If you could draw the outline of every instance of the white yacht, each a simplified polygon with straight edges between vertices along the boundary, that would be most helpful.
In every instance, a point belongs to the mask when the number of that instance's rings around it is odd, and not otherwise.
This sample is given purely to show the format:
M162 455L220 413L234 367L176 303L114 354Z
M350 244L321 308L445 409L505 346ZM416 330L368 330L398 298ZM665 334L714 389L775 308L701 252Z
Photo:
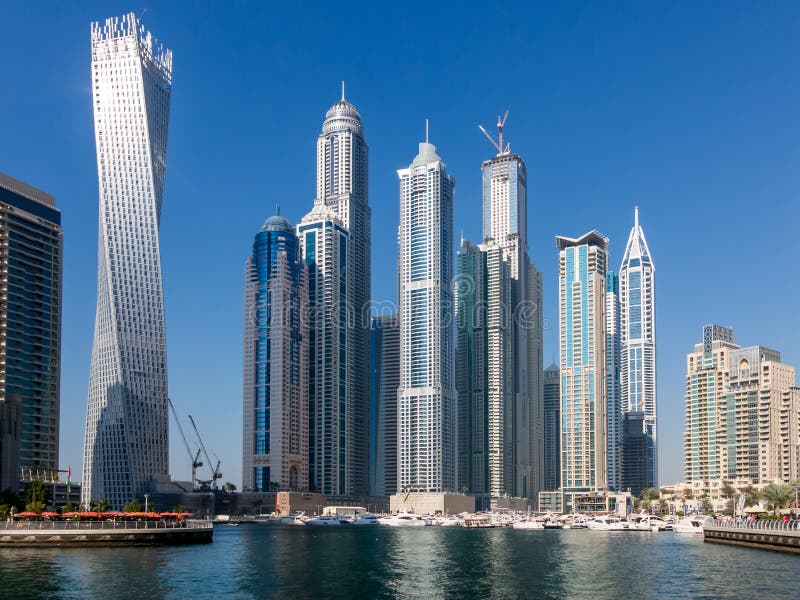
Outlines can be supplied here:
M395 515L380 518L379 521L381 525L393 527L423 527L429 525L429 522L420 515L412 513L399 513Z
M295 513L288 515L280 517L280 524L287 525L305 525L305 513L301 511L302 512Z
M588 521L587 528L591 530L602 531L623 531L628 529L628 523L625 521L608 519L608 517L594 517Z
M710 517L702 516L698 516L694 517L685 517L678 520L673 529L676 533L688 533L703 534L705 521Z
M635 523L631 523L630 529L633 529L641 531L667 531L667 522L663 518L656 516L644 516Z
M380 525L379 518L377 515L369 514L365 513L357 516L353 524L357 526L376 526Z
M513 529L531 530L544 530L545 526L544 522L533 519L529 519L525 520L519 521L513 523L512 526Z
M305 524L309 526L340 526L341 522L339 516L335 515L324 515L311 518L305 519Z

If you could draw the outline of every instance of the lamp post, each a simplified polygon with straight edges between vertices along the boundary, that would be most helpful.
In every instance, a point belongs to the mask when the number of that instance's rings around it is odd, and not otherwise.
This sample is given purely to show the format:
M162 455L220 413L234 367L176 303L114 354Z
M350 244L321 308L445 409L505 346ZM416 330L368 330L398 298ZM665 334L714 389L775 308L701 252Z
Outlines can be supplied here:
M793 486L795 493L795 501L794 508L793 512L794 512L795 519L797 519L798 509L798 491L800 488L800 486L796 485L794 486Z
M150 494L149 493L145 493L144 495L145 501L144 513L150 512L148 510L149 496Z

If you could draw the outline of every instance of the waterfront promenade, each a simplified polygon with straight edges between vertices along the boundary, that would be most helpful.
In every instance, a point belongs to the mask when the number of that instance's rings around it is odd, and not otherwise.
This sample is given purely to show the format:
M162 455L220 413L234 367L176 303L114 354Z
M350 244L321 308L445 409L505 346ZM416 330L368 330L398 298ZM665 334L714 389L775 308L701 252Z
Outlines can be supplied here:
M796 520L784 521L768 520L744 521L740 522L729 518L724 520L708 521L704 527L704 539L708 542L737 545L796 553L800 554L800 521Z

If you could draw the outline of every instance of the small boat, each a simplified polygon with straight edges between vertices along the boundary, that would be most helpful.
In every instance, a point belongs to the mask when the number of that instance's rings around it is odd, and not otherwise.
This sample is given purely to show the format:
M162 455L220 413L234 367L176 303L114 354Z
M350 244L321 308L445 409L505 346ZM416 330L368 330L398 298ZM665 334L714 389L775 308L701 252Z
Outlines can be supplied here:
M598 531L623 531L628 529L628 525L627 521L610 519L606 517L594 517L588 521L587 526L588 529Z
M229 521L224 524L227 526L233 527L237 527L241 524L239 522L235 521Z
M339 516L333 515L325 515L306 519L305 524L309 526L340 526L342 523Z

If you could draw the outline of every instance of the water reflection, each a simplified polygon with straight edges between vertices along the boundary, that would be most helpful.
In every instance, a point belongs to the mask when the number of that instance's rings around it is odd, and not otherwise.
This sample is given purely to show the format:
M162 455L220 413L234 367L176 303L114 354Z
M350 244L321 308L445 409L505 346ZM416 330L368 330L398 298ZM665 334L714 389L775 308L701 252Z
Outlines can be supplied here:
M796 596L797 557L781 553L707 544L698 536L646 532L526 531L507 529L466 530L459 528L318 528L283 526L245 525L237 528L217 527L213 544L170 548L0 549L0 595L4 598L164 598L208 597L257 598L503 598L732 598Z

